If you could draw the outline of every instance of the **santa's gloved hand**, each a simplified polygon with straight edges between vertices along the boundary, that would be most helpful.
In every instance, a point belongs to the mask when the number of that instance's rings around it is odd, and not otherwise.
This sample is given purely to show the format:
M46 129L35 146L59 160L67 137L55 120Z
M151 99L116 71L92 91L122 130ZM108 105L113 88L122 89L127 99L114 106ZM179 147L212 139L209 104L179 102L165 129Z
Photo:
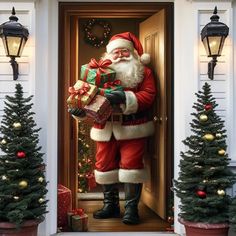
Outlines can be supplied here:
M86 112L82 109L78 108L68 108L68 112L75 116L82 118L86 116Z
M105 96L109 101L112 104L110 105L121 104L125 104L126 100L125 93L124 91L112 91L108 94L105 94Z

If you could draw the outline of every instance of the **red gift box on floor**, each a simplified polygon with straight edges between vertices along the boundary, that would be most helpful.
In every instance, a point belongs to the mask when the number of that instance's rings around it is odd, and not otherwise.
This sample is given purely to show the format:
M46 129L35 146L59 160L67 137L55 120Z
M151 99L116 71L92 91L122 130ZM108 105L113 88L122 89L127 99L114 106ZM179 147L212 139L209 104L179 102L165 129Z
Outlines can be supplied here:
M57 207L58 213L57 212L58 216L57 214L58 227L63 227L61 228L67 227L68 223L67 218L67 212L72 210L72 197L71 190L60 184L58 186L58 203Z

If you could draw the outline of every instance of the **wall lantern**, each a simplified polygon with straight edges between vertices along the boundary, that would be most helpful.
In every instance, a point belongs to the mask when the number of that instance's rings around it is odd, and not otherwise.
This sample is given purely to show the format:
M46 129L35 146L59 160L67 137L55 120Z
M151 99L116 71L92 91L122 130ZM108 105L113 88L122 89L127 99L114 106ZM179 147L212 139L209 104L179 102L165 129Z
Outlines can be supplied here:
M18 65L16 61L15 60L16 57L20 57L21 55L29 35L28 29L23 26L19 23L18 24L18 19L15 15L15 10L13 6L12 10L12 14L9 18L9 21L6 22L0 25L0 36L2 39L5 50L7 56L11 58L10 62L13 69L13 79L17 81L18 75Z
M228 26L223 23L219 22L219 18L220 18L217 14L217 7L215 7L213 14L210 18L211 20L212 21L205 25L201 32L201 39L203 43L208 57L212 57L212 59L208 64L208 77L212 80L213 80L214 74L214 68L216 65L217 61L217 57L221 56L222 51L225 39L228 36L229 30Z

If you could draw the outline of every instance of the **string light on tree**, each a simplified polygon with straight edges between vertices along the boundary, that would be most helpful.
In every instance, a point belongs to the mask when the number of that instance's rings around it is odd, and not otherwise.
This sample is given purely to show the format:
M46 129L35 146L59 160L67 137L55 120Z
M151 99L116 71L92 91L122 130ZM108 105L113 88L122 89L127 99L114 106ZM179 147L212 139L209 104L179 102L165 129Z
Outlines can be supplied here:
M220 133L216 133L215 136L217 138L221 138L222 136L222 134Z
M219 189L218 191L217 189L217 194L220 196L224 196L225 195L225 191L221 189Z
M43 177L39 177L38 180L38 182L42 183L44 180L44 178Z
M7 144L7 142L4 138L3 140L2 138L1 143L3 145Z

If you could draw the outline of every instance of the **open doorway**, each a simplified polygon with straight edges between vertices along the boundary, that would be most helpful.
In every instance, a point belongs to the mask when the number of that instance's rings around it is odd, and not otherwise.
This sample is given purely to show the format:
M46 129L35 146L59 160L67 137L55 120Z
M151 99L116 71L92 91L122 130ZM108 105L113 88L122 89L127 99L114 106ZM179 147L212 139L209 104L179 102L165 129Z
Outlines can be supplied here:
M112 35L120 32L130 31L139 37L144 47L144 51L150 54L152 63L149 65L153 70L155 75L158 94L151 116L155 122L156 131L154 137L150 138L145 158L145 163L148 168L150 179L144 186L142 196L142 211L148 216L145 220L146 224L134 228L138 231L163 231L167 226L166 221L168 214L171 181L173 172L173 147L173 64L172 60L173 56L173 3L60 3L59 38L59 93L58 100L59 116L58 139L59 167L58 174L59 182L72 190L72 200L74 208L82 205L88 212L94 209L94 205L98 209L102 199L99 193L99 187L94 188L90 194L79 194L78 166L78 132L79 128L77 123L73 120L67 112L67 107L66 100L68 96L68 87L73 85L79 77L80 70L80 66L87 63L91 57L98 58L105 52L105 46L97 49L85 43L83 39L83 26L89 19L93 18L104 19L112 25ZM120 225L117 220L109 221L108 225L106 221L101 228L101 221L92 225L90 231L130 231L135 229ZM160 225L152 220L158 218ZM85 130L89 130L89 125L85 125ZM91 148L94 145L87 139ZM150 227L153 225L158 225L158 227Z

